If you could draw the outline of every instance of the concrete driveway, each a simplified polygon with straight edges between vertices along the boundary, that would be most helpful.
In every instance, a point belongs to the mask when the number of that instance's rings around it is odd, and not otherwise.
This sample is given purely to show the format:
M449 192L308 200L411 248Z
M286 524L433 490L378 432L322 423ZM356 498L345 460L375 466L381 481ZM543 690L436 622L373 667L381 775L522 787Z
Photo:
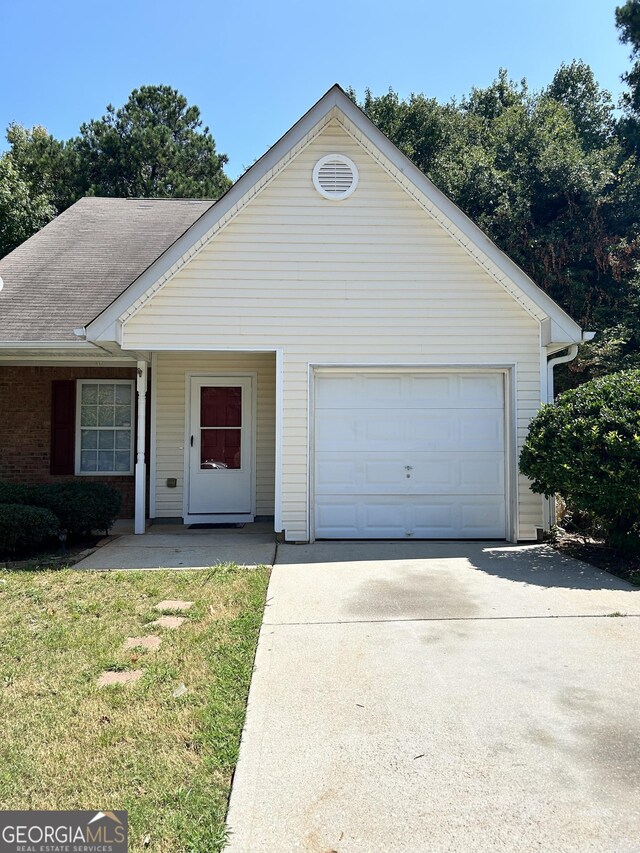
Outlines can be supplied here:
M232 853L311 851L318 853L420 853L492 851L617 851L640 851L640 590L543 546L520 547L477 543L332 543L280 546L270 586L229 812Z

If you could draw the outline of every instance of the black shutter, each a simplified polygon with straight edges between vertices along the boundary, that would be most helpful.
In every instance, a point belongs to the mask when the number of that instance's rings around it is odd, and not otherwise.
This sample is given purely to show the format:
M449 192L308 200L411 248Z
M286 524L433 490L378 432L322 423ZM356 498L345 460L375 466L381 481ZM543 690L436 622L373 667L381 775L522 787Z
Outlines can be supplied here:
M50 474L73 474L75 470L75 424L76 384L75 380L53 380L52 385L51 408L51 441Z

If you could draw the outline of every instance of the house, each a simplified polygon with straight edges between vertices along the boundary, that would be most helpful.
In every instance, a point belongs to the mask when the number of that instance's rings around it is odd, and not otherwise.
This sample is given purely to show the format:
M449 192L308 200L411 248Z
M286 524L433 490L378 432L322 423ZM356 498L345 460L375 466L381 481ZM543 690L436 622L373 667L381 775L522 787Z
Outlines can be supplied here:
M84 198L0 262L0 405L2 413L0 479L37 481L83 476L108 481L123 491L123 514L136 517L136 532L145 532L145 517L197 523L271 520L289 542L323 538L485 538L532 540L545 524L545 501L518 472L517 459L530 420L549 397L553 363L571 358L589 336L516 266L371 123L338 86L334 86L218 201Z

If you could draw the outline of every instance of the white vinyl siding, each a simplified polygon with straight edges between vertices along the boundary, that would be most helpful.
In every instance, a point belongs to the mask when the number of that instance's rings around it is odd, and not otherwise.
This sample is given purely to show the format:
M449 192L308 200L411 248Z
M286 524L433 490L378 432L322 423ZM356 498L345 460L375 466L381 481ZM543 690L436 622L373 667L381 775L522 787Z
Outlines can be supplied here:
M159 353L156 360L156 458L155 483L156 517L183 517L185 417L186 385L189 373L224 376L240 373L256 373L256 431L256 515L274 516L275 428L275 355L268 353ZM168 478L176 478L176 488L168 488L166 482Z
M309 364L514 366L518 441L521 447L530 420L540 406L540 363L539 324L454 241L337 122L333 121L123 326L124 348L193 350L188 369L200 369L210 356L196 350L246 347L283 350L283 524L288 538L304 540L309 536L308 510ZM353 195L339 203L323 199L313 187L312 170L319 157L339 151L356 163L360 181ZM526 478L519 478L519 537L531 539L542 522L542 498L530 491ZM170 476L183 478L173 450ZM182 365L188 356L158 356L159 366L176 357ZM166 507L167 494L158 487L158 506ZM171 406L178 405L174 374ZM171 441L177 441L177 427L174 422ZM240 358L228 353L229 365ZM163 400L158 390L159 418Z

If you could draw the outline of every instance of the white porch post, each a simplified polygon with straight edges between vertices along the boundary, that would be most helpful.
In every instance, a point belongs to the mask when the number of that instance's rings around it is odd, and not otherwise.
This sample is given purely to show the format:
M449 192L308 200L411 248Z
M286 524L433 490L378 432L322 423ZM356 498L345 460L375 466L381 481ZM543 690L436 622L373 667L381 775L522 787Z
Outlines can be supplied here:
M144 534L145 529L146 468L145 453L146 425L147 364L147 362L143 360L137 360L137 450L135 470L135 534Z

